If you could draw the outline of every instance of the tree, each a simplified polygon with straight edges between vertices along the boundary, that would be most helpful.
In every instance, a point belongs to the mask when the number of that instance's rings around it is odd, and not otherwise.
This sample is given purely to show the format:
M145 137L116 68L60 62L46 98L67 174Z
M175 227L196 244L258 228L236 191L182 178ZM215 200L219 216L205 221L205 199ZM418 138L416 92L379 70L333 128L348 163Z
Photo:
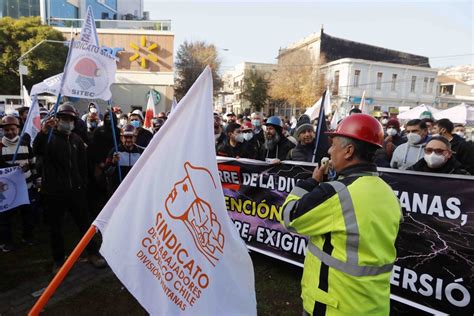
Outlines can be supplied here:
M207 65L210 65L212 70L214 95L222 86L222 80L218 74L221 63L219 56L218 58L217 48L212 44L208 44L202 41L190 42L185 41L180 47L177 53L175 66L176 68L177 77L175 83L175 97L179 100L183 97L194 83Z
M280 101L285 100L287 104L301 108L305 108L313 105L322 94L324 90L324 78L320 74L318 64L313 62L309 51L300 49L280 55L277 71L272 77L270 95L272 98Z
M269 82L264 78L262 74L254 70L246 73L244 78L243 89L242 95L245 100L249 102L251 107L257 111L261 111L261 110L269 99Z
M0 94L5 94L18 95L20 90L19 87L19 65L18 58L44 39L61 41L65 40L61 32L57 31L51 27L46 25L42 25L39 17L24 17L17 20L8 17L0 19L0 74ZM26 56L22 63L28 67L29 74L23 76L24 84L29 90L35 84L42 81L47 78L62 72L67 55L68 48L60 44L45 42Z

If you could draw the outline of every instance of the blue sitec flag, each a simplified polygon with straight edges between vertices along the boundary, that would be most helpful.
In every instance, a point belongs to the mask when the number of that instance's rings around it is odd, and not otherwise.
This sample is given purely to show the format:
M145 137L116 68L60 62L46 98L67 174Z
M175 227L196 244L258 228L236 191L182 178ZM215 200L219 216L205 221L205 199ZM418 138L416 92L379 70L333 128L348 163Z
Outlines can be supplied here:
M27 186L25 178L23 173L20 167L9 167L7 168L0 169L0 212L7 211L18 206L26 204L30 204Z

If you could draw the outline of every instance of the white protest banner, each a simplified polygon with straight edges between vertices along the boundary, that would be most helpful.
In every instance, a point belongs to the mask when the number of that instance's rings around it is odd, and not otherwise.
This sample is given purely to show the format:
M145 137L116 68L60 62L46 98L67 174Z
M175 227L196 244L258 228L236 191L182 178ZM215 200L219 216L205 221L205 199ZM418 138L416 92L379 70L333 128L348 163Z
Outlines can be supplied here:
M48 78L39 83L34 85L31 90L31 96L40 95L38 94L47 93L52 94L57 96L58 95L60 90L63 73L61 73L54 76Z
M99 42L97 34L95 22L93 14L92 7L89 5L87 9L86 15L80 34L80 39L81 41L93 44L97 46L99 46Z
M27 186L25 178L23 173L20 167L9 167L7 168L0 169L0 212L7 211L18 206L26 204L30 204Z
M23 103L25 107L31 107L32 101L28 93L28 91L24 85L22 86L23 92Z
M31 101L31 105L28 114L27 119L25 122L23 129L24 133L26 133L30 135L31 139L31 145L32 145L35 138L38 133L41 129L41 119L39 109L39 104L36 96L33 96L33 100Z
M178 104L177 99L176 101L176 97L173 97L172 103L171 110L170 112L174 112L174 111L176 108Z
M213 129L212 82L211 69L207 67L177 107L172 117L167 120L94 222L103 234L103 243L100 251L120 280L151 315L256 315L256 303L252 262L244 245L227 213L216 164Z
M87 42L72 40L70 56L63 80L62 94L66 96L90 99L97 99L110 100L112 95L109 87L115 82L116 64L115 58L98 46Z

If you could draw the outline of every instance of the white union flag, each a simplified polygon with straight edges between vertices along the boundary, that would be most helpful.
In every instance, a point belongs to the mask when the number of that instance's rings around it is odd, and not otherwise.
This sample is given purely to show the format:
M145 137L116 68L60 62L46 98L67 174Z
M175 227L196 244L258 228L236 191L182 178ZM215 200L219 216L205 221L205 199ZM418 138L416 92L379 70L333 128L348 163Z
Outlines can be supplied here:
M207 67L180 103L171 117L154 137L145 151L94 222L103 234L103 243L100 250L117 276L148 312L153 315L256 315L256 306L253 267L245 245L239 236L227 213L222 189L218 174L214 145L212 102L212 71Z

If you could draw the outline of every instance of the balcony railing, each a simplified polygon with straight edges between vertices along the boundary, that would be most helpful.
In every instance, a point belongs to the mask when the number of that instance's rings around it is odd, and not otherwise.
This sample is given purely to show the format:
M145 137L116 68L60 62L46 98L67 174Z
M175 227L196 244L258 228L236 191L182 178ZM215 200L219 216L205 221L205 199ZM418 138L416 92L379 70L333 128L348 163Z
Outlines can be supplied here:
M119 29L139 29L146 30L167 31L171 31L171 20L108 20L96 19L96 28ZM82 27L83 19L77 19L57 18L51 17L48 19L48 23L50 26L63 27L69 27L80 28Z

